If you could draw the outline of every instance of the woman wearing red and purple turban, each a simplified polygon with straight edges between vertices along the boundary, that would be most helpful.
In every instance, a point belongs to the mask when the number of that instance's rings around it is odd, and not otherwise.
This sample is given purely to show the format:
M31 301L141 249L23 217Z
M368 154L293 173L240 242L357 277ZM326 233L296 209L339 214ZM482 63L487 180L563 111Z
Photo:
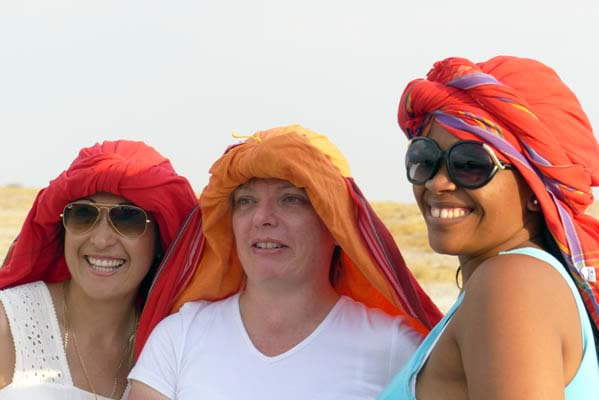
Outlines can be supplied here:
M0 329L0 399L93 399L126 398L127 375L149 332L169 311L197 264L196 249L200 236L200 227L193 216L199 212L195 195L188 181L174 171L170 161L142 142L108 141L82 149L70 167L39 192L19 234L0 269Z
M588 120L575 96L550 68L534 60L511 57L497 57L477 65L462 58L452 58L436 63L425 79L412 80L402 95L398 114L399 124L410 140L405 160L408 178L428 228L429 243L436 252L458 256L464 284L457 302L425 340L413 357L381 395L379 399L596 399L599 392L599 371L596 348L599 319L599 287L597 280L599 261L599 221L584 213L593 200L591 187L599 185L599 147Z

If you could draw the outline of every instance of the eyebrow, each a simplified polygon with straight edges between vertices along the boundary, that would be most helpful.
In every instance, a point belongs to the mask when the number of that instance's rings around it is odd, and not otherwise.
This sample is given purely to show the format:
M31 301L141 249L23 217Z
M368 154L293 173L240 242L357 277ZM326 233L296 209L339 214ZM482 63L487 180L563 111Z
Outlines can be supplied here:
M283 189L287 189L292 188L290 189L304 190L288 182L282 182L277 185L277 188Z
M99 203L93 199L92 198L84 197L85 198L81 198L74 201L76 202L81 201L89 201L90 203L99 204L105 204L103 203ZM131 205L136 206L136 205L130 202L120 202L118 203L114 203L114 205Z
M281 181L274 184L277 189L296 189L302 191L304 191L304 189L296 186L289 182L284 180L279 180ZM237 187L233 192L233 193L239 190L251 190L251 188L255 185L255 181L249 181Z

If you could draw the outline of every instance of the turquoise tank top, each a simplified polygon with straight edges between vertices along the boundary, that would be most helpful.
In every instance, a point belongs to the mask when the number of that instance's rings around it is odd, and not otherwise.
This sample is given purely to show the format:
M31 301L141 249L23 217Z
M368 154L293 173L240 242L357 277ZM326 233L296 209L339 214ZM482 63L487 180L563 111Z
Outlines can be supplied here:
M501 254L515 253L528 255L543 260L559 272L565 280L573 293L576 303L581 323L583 344L583 356L577 373L565 389L565 400L597 400L599 396L599 366L591 324L581 297L574 283L560 262L550 254L542 250L528 247L505 252ZM461 293L456 302L439 323L434 327L408 362L379 396L377 400L416 400L415 393L416 380L419 373L442 333L463 300L464 293Z

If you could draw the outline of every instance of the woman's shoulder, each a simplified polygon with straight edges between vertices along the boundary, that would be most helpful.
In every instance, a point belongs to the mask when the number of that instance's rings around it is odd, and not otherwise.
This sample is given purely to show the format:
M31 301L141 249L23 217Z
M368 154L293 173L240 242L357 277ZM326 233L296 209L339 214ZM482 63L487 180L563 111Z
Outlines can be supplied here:
M372 329L375 332L383 332L387 331L411 333L415 333L416 337L420 340L420 335L414 331L406 321L404 317L399 315L391 315L380 309L369 307L362 303L346 296L341 296L339 303L339 314L345 323L356 325L362 325L368 329Z
M563 268L553 256L543 250L534 248L526 248L501 253L482 262L473 273L466 286L466 295L480 288L487 290L495 290L501 293L525 289L529 291L546 291L552 288L558 288L566 289L567 285L564 280L564 275L559 272L557 268Z
M0 290L0 305L2 305L6 318L11 319L23 317L23 313L28 315L33 308L40 304L47 304L51 299L50 293L48 287L45 282L39 281L28 283Z
M18 318L20 315L14 315L14 311L15 302L20 304L31 303L36 303L38 298L46 295L47 291L47 287L45 283L41 281L37 281L3 289L0 289L0 335L6 332L10 334L9 313L14 318Z
M184 303L178 311L162 319L152 331L146 347L152 348L156 347L173 346L177 349L177 352L182 354L186 348L199 340L211 327L216 316L227 303L230 299L215 301L209 301L201 300Z
M0 300L0 348L4 349L8 347L5 346L12 344L12 339L9 322L5 310L3 303Z
M184 303L178 311L170 315L161 321L160 325L164 325L168 326L172 329L182 329L187 330L191 327L197 325L205 325L208 320L212 319L215 314L219 312L226 311L238 297L238 294L224 299L215 301L200 300L192 301Z
M363 317L371 320L376 323L387 324L399 318L392 316L377 308L373 308L369 307L363 303L343 294L339 299L336 307L340 313Z
M488 259L481 263L468 280L464 288L465 293L463 302L456 314L456 319L463 319L465 314L477 320L477 324L482 319L491 319L502 320L507 317L525 324L527 320L536 320L540 315L543 322L549 324L558 322L561 317L576 311L576 306L572 292L564 275L558 271L557 260L551 256L547 257L539 257L534 253L543 254L549 254L537 249L531 252L507 252Z
M35 282L26 283L11 287L10 288L0 289L0 297L4 292L4 294L9 293L16 293L20 294L33 291L39 291L53 284L47 284L42 281L33 281Z
M5 349L0 354L0 390L11 382L14 369L14 350L8 350L13 348L13 341L8 318L5 312L4 306L2 301L0 301L0 349Z
M452 337L460 351L462 362L477 378L480 391L492 384L513 383L516 387L533 389L546 382L549 375L552 385L567 384L577 369L581 358L582 336L581 324L575 296L566 280L567 276L559 272L560 265L552 260L521 252L507 252L485 260L472 274L464 287L464 298L452 321Z

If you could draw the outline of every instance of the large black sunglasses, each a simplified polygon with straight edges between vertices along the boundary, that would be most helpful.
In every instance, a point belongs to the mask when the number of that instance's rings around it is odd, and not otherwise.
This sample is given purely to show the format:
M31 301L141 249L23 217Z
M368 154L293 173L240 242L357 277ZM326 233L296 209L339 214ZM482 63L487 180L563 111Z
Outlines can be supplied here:
M139 237L145 233L147 226L151 221L148 217L146 211L139 207L132 205L104 204L80 202L75 202L66 205L61 216L65 229L70 233L76 235L81 235L87 233L97 224L101 217L102 213L102 209L106 210L110 226L119 234L125 237L132 239Z
M510 164L502 163L488 145L482 142L467 140L457 141L444 152L435 141L427 137L417 137L410 140L405 159L407 178L412 184L421 185L435 176L440 168L442 159L445 158L449 177L457 186L469 189L477 189L488 183L499 170L515 168Z

